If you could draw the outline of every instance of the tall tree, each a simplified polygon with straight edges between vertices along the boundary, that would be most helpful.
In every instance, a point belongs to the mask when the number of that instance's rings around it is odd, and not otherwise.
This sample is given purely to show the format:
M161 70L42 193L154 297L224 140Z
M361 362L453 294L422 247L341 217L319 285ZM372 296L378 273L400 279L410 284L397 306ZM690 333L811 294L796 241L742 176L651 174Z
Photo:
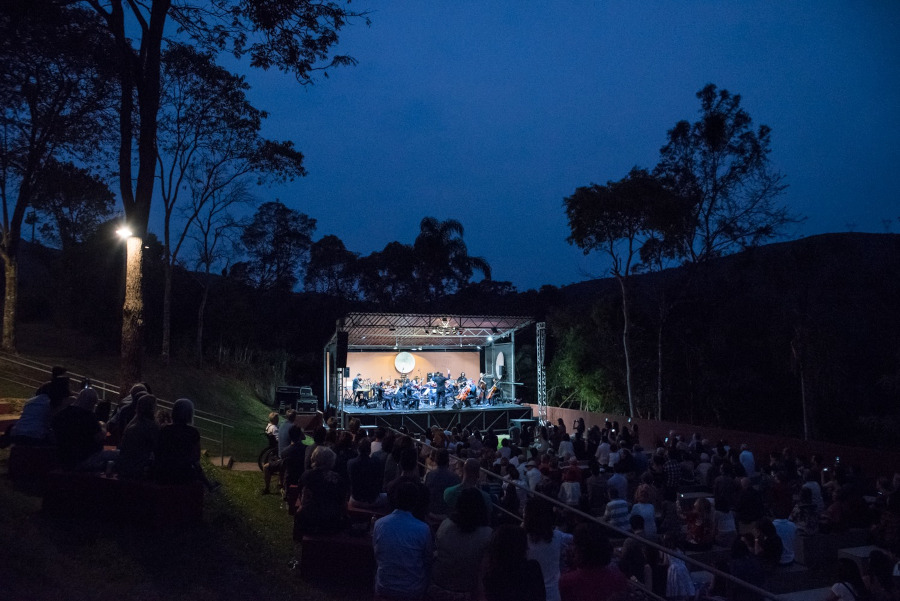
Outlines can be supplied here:
M171 44L163 54L163 87L159 126L158 156L160 192L164 207L165 278L163 300L163 326L161 356L164 362L169 360L170 351L172 277L181 249L195 220L216 194L227 189L250 173L258 174L257 182L290 180L305 173L302 154L294 149L292 142L279 142L262 139L260 132L266 113L252 106L246 96L249 86L243 79L216 65L212 55L182 44ZM180 224L173 223L173 214L178 206L182 208ZM189 201L183 201L182 190L190 191ZM227 194L218 198L230 198Z
M420 231L415 240L413 246L417 261L416 275L422 290L431 300L453 294L464 287L473 276L475 271L479 271L486 279L491 279L491 267L484 258L470 256L463 238L464 232L463 225L458 220L452 219L441 221L433 217L424 217L420 223Z
M196 244L197 264L201 274L201 297L198 309L195 353L198 364L202 362L205 317L212 277L211 272L214 266L224 263L223 272L227 273L227 261L232 256L242 224L232 216L231 209L238 205L251 203L252 199L244 182L237 180L226 186L217 186L206 195L205 190L199 190L192 196L196 205L194 209L195 217L191 236Z
M111 41L91 13L81 10L45 5L39 0L32 3L6 3L0 10L0 132L0 198L3 212L0 227L0 256L5 270L5 290L2 347L7 350L16 350L16 317L18 297L18 265L17 256L26 210L33 201L36 188L44 177L54 177L49 171L58 168L57 160L75 159L86 161L92 157L106 130L105 123L111 90L109 73L105 69Z
M630 278L639 262L641 249L652 238L654 218L654 211L668 204L668 193L660 181L642 169L634 168L624 179L601 186L596 184L576 189L575 193L564 200L571 233L567 240L582 249L585 254L597 251L604 253L612 261L610 270L621 289L623 325L622 343L625 360L627 396L630 416L635 418L635 405L632 388L632 363L630 347L631 320L630 315Z
M292 75L302 84L311 82L315 71L356 62L348 56L329 56L330 49L338 42L338 33L350 19L364 15L345 8L343 2L302 0L148 0L144 2L129 0L80 0L100 15L116 41L120 92L118 161L120 192L126 218L133 233L139 238L147 232L156 171L158 115L160 105L162 49L167 29L174 25L178 31L206 49L215 52L226 51L239 58L249 54L251 66L266 69L273 67ZM125 384L140 380L143 325L143 299L141 261L138 255L129 258L122 330L122 380ZM128 245L139 253L140 241ZM65 3L73 0L39 0Z
M291 291L299 280L299 273L305 266L308 260L308 253L312 242L311 238L316 226L316 220L307 215L291 209L279 201L262 204L240 236L249 258L246 272L250 283L260 290L272 290Z
M772 167L769 159L771 129L764 124L755 129L750 115L740 106L741 96L709 84L696 94L701 103L700 118L693 123L684 120L677 123L668 133L668 142L660 151L660 160L654 171L655 175L665 180L670 188L690 206L691 218L677 231L679 254L694 263L702 263L712 258L761 243L779 234L788 225L799 220L776 201L785 189L784 176Z

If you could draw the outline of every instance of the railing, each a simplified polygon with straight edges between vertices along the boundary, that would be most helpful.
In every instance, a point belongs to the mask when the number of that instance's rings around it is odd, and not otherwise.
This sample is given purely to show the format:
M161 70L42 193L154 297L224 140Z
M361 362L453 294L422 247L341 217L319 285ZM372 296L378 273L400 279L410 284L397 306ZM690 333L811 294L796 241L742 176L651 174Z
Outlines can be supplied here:
M0 380L20 386L29 397L49 377L51 366L20 355L0 352ZM226 431L234 428L227 418L211 413L195 409L194 424L200 433L201 439L211 445L217 445L220 450L221 465L224 465L224 458L226 454ZM114 396L120 401L122 397L119 386L68 370L67 374L73 382L90 381L91 387L95 389L102 400L107 400L107 396ZM157 397L157 406L171 411L174 402Z
M529 497L536 497L546 500L564 513L574 515L583 520L594 522L612 533L614 537L634 539L643 545L654 548L660 552L661 556L672 555L679 558L687 564L711 573L717 578L722 578L742 587L745 591L773 601L779 601L775 594L738 578L713 566L705 564L681 552L676 551L634 534L626 530L622 530L603 521L597 517L566 504L554 498L521 485L520 483L507 480L489 470L481 468L482 475L488 478L500 479L504 483L512 484L525 491ZM640 583L629 581L629 585L637 589L649 598L659 601L665 601L665 599L655 594ZM423 447L430 450L436 449L424 441L420 441L412 438L420 452ZM496 504L495 508L508 515L518 517ZM459 463L464 461L464 459L451 455L451 461ZM397 435L401 432L392 429Z

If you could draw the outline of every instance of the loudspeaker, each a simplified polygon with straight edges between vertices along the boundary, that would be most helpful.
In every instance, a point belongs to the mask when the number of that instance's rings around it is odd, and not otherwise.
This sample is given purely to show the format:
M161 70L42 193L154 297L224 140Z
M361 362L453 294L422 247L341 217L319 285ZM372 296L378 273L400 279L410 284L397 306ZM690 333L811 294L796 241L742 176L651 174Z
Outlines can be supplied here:
M343 370L343 378L349 378L350 376L350 368L348 367L344 367Z
M479 372L484 373L486 364L486 349L483 347L479 349Z
M506 367L505 365L501 365L499 366L500 378L502 379L506 377L507 373Z
M335 360L337 368L347 368L348 343L348 333L340 331L337 334L337 344Z

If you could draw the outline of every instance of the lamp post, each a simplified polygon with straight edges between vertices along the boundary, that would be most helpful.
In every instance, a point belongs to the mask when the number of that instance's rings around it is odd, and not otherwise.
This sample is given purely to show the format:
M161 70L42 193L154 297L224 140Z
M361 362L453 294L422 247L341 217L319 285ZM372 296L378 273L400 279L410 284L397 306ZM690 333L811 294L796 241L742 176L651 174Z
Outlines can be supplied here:
M134 235L126 225L115 232L126 241L125 291L123 309L120 376L121 380L121 396L125 395L130 386L141 381L143 310L142 285L142 271L141 266L143 247L142 239Z

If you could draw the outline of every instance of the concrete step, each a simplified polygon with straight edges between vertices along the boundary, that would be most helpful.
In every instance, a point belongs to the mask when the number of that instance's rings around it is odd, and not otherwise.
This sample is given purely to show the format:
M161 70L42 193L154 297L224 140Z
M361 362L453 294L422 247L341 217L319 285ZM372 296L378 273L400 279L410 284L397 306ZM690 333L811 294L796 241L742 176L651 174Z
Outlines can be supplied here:
M209 460L212 465L218 467L223 467L226 469L232 469L234 462L233 457L229 456L219 457L221 456L209 456Z
M253 471L261 473L258 464L255 462L233 462L231 469L235 471Z

